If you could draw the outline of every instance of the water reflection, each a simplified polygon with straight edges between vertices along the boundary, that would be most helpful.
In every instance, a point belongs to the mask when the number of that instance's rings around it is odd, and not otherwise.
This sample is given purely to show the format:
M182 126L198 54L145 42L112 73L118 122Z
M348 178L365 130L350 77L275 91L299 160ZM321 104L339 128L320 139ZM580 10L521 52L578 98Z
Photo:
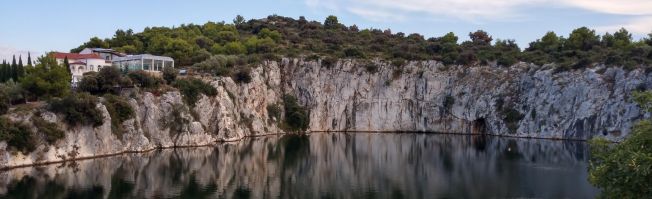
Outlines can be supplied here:
M419 134L328 134L324 133L305 136L292 135L256 138L238 142L220 144L216 147L190 148L157 151L140 154L132 154L59 165L16 169L0 173L0 197L5 198L507 198L592 198L598 192L586 182L587 149L585 143L477 136Z

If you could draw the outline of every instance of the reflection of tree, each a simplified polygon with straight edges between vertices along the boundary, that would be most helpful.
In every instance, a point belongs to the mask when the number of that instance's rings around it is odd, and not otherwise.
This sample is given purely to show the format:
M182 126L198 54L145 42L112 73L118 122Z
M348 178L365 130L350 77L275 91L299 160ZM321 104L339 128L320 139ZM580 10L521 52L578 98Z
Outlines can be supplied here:
M201 198L214 198L217 187L213 182L205 186L198 184L194 173L190 177L189 182L185 185L183 189L179 195L182 198L203 199Z
M307 135L303 134L296 135L290 134L282 137L279 142L279 146L283 147L283 161L281 167L280 174L282 178L281 181L281 198L296 198L296 186L294 178L298 175L305 175L306 171L301 166L300 162L305 165L310 164L310 142Z
M111 189L108 196L109 199L115 199L128 198L134 189L134 183L124 180L126 172L128 172L123 168L125 167L119 167L113 175L111 179Z

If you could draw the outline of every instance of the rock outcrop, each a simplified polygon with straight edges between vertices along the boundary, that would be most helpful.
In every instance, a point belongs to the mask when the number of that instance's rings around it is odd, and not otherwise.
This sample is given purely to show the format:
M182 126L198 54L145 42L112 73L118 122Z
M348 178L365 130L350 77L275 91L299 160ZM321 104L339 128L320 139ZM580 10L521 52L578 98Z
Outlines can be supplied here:
M8 150L6 143L0 141L0 167L4 168L85 158L170 147L210 145L222 141L234 141L250 136L285 133L279 128L280 118L270 117L267 105L282 104L282 94L294 94L310 111L310 131L405 131L459 133L479 133L508 136L583 140L596 136L604 136L613 140L619 140L626 136L634 122L644 116L630 98L632 91L652 87L652 77L643 70L626 70L601 66L589 69L556 73L552 68L521 64L506 68L483 66L477 67L445 66L435 61L411 62L398 68L385 62L358 62L354 60L341 60L329 67L318 62L295 59L284 59L279 62L267 61L252 70L250 83L237 84L229 77L203 78L216 88L218 94L214 97L203 96L194 106L184 104L180 92L173 91L156 96L148 92L131 94L130 102L136 113L136 117L123 123L124 132L119 134L112 132L111 119L105 106L97 104L104 115L104 124L98 127L84 126L66 126L60 116L46 111L37 111L9 115L12 120L29 122L29 116L38 115L66 130L66 137L52 145L41 144L34 152L27 154ZM170 117L174 111L188 123L178 124L171 123ZM181 125L180 131L171 132L169 126Z

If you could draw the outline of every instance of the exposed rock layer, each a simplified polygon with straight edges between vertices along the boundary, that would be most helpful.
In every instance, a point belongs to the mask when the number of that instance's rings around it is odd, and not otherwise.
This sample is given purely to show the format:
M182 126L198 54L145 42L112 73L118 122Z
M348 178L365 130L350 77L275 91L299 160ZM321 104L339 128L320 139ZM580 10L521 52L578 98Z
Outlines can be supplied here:
M510 68L482 67L448 67L436 62L411 62L399 68L383 62L361 63L351 60L342 60L332 66L324 66L318 62L284 58L281 62L267 61L252 71L252 83L238 84L228 77L207 78L219 93L214 97L203 96L193 108L185 105L179 92L170 92L157 96L150 93L137 94L130 102L136 111L136 118L122 123L125 130L120 136L112 131L110 118L104 105L98 104L105 117L104 125L97 127L85 126L71 127L64 124L61 117L49 112L39 113L44 119L58 123L66 132L66 137L53 145L42 144L31 154L8 151L5 143L0 141L0 167L10 167L148 150L164 147L210 145L220 141L234 141L249 136L284 133L277 125L282 118L271 118L267 112L267 105L281 103L281 96L285 93L296 96L311 112L310 131L415 131L457 133L481 133L525 137L571 139L587 139L598 134L617 141L627 135L634 121L643 116L630 97L632 91L652 86L651 77L642 70L625 71L621 69L600 67L576 71L556 73L549 69L531 65L516 65ZM183 110L181 116L189 121L180 132L169 132L169 117L175 108ZM10 115L13 120L28 121L32 113Z

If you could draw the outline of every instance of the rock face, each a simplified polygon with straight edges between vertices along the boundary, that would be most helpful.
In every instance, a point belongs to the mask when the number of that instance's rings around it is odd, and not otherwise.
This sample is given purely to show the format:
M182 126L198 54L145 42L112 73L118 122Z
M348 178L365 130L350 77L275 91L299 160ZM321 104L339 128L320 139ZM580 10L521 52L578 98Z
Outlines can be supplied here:
M518 64L509 68L485 67L448 67L436 62L411 62L399 68L380 62L372 63L380 70L371 74L364 65L348 60L341 61L329 69L315 62L305 62L298 60L284 60L282 64L289 75L287 85L299 99L310 107L311 113L310 130L315 131L413 131L459 133L481 133L525 137L571 139L588 139L598 134L614 140L620 139L627 134L634 121L643 116L636 105L630 100L632 90L652 87L652 77L641 70L627 71L616 68L597 67L592 69L557 73L553 70L532 65Z
M600 67L576 71L556 73L550 68L519 64L508 68L484 67L449 67L433 61L410 62L400 67L391 66L385 62L357 62L353 60L341 60L329 67L318 62L284 58L281 62L268 61L252 70L252 83L238 84L228 77L217 77L205 80L218 89L215 97L204 96L192 107L183 103L181 93L174 91L155 96L151 93L136 94L130 102L136 113L136 117L123 123L124 132L119 135L111 131L111 119L104 105L98 104L105 117L104 124L98 127L84 126L66 126L61 117L49 112L39 112L40 116L66 130L66 137L52 145L43 144L30 154L8 151L6 143L0 141L0 167L11 167L131 152L145 151L165 147L208 145L221 141L234 141L249 136L284 133L278 126L280 118L269 117L267 105L282 104L282 94L294 94L310 111L310 131L411 131L457 133L479 133L525 137L571 139L586 139L599 135L616 141L627 135L634 121L644 116L630 98L632 90L652 87L652 77L641 70L626 71L621 69ZM35 111L26 114L11 114L10 119L28 123ZM171 122L172 112L178 112L188 123L176 124ZM181 126L180 131L169 131L171 126Z

